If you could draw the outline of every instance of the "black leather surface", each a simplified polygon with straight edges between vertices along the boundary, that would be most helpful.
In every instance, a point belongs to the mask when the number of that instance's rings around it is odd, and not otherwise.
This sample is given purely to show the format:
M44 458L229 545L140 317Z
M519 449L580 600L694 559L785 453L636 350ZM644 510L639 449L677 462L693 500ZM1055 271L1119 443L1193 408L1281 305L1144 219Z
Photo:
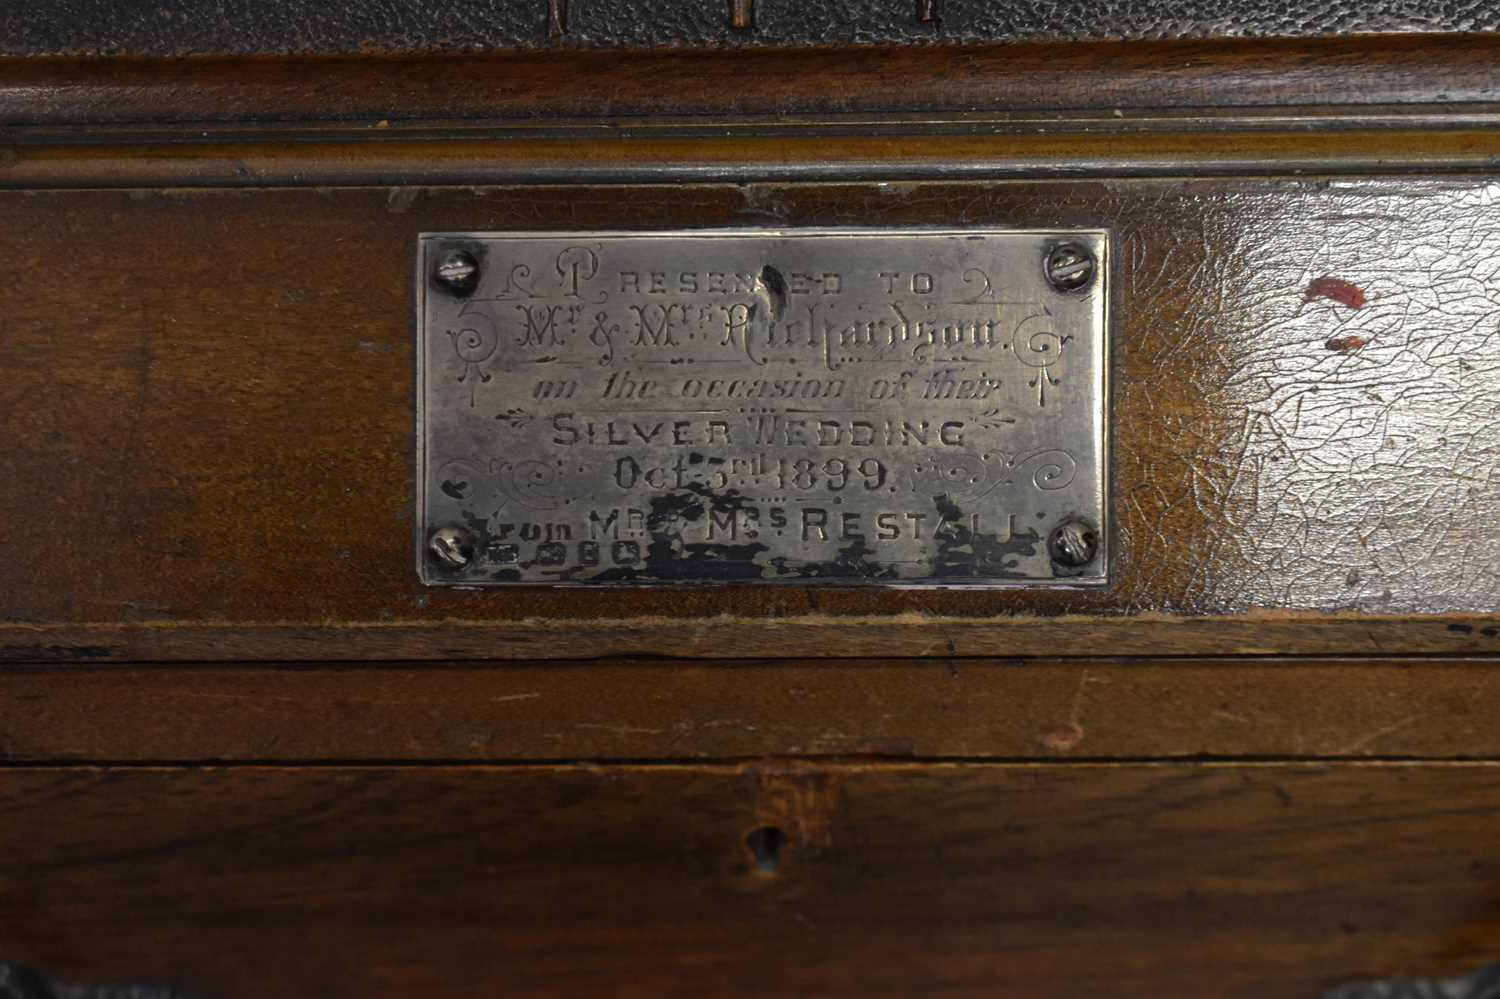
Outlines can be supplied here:
M108 54L158 56L205 54L462 51L559 46L618 47L778 45L1254 37L1304 37L1356 33L1500 31L1500 4L1490 0L1247 0L1105 0L1091 3L1050 0L930 0L933 18L918 20L918 0L753 0L754 28L736 31L730 25L728 0L554 0L565 10L565 33L550 32L547 0L183 0L0 0L0 55Z

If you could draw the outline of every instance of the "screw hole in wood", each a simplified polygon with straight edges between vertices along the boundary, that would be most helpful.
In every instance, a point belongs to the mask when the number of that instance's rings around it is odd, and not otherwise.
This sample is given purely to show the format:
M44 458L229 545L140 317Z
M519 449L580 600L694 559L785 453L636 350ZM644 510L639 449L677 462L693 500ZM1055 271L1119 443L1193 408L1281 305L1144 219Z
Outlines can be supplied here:
M780 828L772 826L763 826L752 830L746 837L746 843L755 860L756 870L759 874L771 875L778 872L781 851L785 840L785 834Z

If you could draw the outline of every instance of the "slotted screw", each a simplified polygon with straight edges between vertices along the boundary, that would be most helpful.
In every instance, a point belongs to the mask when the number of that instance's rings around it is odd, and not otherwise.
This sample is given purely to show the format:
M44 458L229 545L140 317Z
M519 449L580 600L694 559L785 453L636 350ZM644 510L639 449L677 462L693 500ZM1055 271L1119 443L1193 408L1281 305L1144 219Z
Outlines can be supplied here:
M1061 565L1076 568L1088 565L1098 555L1098 533L1092 526L1080 520L1068 520L1056 527L1048 538L1048 550L1053 560Z
M474 290L478 283L480 271L478 262L471 252L455 249L447 252L440 258L434 270L434 276L438 282L456 293L465 294Z
M450 525L435 530L430 537L428 547L433 557L442 567L452 570L459 570L465 568L473 558L474 549L472 536L465 530Z
M1059 291L1075 291L1086 287L1092 280L1096 267L1095 257L1088 249L1076 243L1067 242L1054 246L1046 257L1045 268L1048 281Z

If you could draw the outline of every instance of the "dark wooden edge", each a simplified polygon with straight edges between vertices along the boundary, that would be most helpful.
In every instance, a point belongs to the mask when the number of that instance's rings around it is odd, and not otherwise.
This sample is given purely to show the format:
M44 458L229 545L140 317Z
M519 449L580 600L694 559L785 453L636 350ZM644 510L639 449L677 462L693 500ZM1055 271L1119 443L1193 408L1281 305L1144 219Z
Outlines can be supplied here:
M1422 174L1487 172L1500 162L1500 131L1494 118L1460 127L1351 127L1337 119L1319 118L1324 127L1238 128L1195 122L1200 131L1143 129L1129 123L1065 130L1045 122L1023 132L1011 127L960 136L934 125L898 134L828 134L812 127L756 135L564 133L528 131L502 136L457 133L423 138L366 128L363 135L247 134L231 137L183 128L181 134L134 137L87 132L92 142L65 135L19 136L0 157L0 188L214 187L656 183L863 180L947 180L1121 176L1239 176L1268 174ZM963 157L952 156L953 141L963 142Z
M1171 41L788 50L543 52L401 58L370 56L289 58L81 59L0 59L0 124L279 120L522 119L648 115L848 113L878 111L941 111L1291 106L1460 104L1500 99L1500 37L1484 35L1392 35L1293 40Z
M209 763L213 762L342 763L638 761L797 757L915 760L1499 759L1500 659L1342 658L1299 659L869 660L685 661L624 660L505 664L231 665L204 663L119 669L37 667L0 669L0 702L9 707L0 742L0 762Z
M316 649L318 659L352 661L561 660L616 656L733 660L749 649L774 647L780 656L818 658L1027 656L1376 655L1463 655L1500 653L1500 617L1453 614L1377 616L1354 613L1254 613L1231 616L1171 616L1158 613L1111 617L1087 615L980 617L945 617L915 613L862 616L803 615L771 619L726 616L704 619L654 617L496 621L285 623L243 625L158 623L112 624L0 624L0 662L141 663L163 661L298 661Z

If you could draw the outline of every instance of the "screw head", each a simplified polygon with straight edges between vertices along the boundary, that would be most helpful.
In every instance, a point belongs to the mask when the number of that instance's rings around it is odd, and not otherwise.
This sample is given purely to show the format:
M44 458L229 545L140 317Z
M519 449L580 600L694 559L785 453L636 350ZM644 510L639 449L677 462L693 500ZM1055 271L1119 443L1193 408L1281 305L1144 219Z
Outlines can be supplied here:
M435 561L445 569L458 570L465 568L473 558L474 552L473 536L468 531L452 526L445 526L434 531L429 538L428 549Z
M1068 520L1057 526L1050 534L1048 540L1048 551L1053 560L1063 566L1078 568L1088 565L1098 554L1099 540L1097 531L1090 525L1080 520Z
M472 253L461 249L453 249L444 253L435 266L433 275L437 282L458 294L467 294L473 291L478 285L480 270L478 262Z
M1059 291L1076 291L1085 287L1092 281L1096 267L1095 257L1087 248L1078 243L1066 242L1052 247L1045 260L1045 270L1048 281Z

